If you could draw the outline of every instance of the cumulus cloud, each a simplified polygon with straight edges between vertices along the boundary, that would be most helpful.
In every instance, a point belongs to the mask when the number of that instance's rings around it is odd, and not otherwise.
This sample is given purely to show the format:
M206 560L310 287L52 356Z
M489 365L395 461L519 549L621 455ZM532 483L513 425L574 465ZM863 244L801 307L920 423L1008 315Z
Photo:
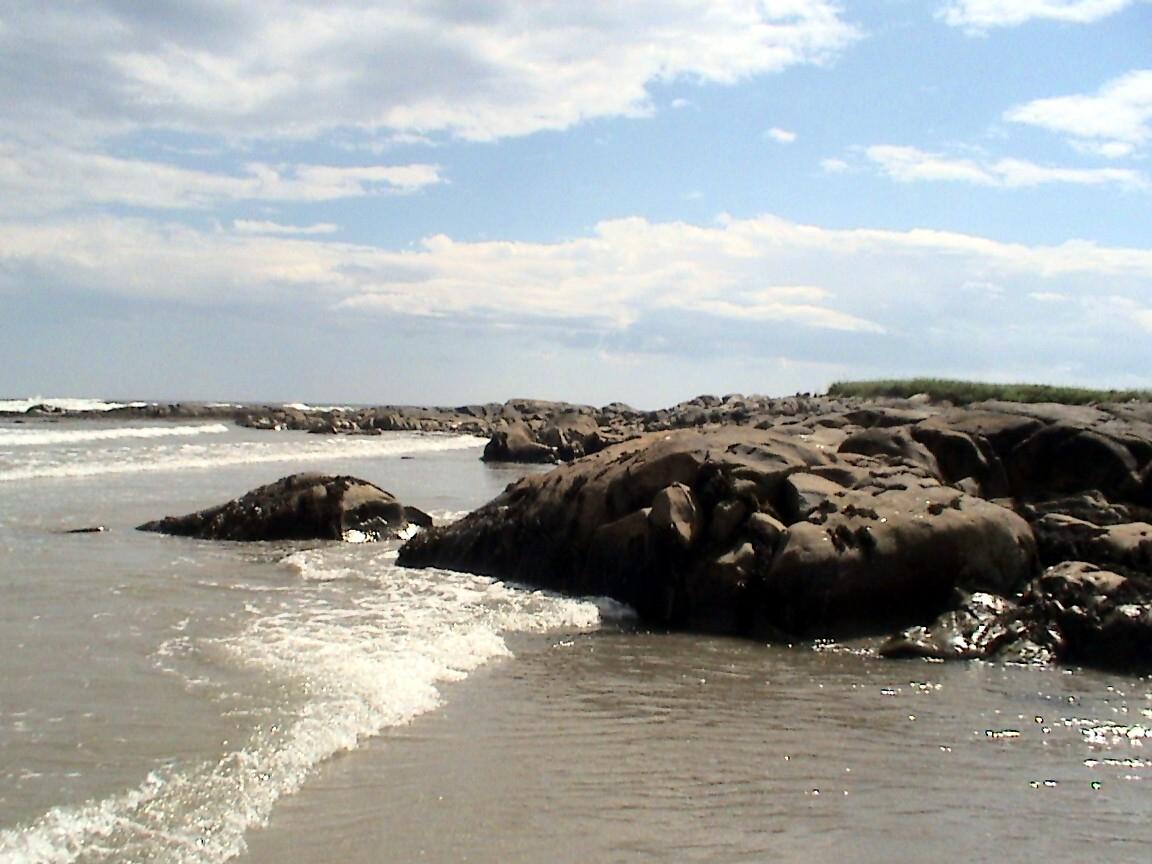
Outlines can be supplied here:
M1140 0L953 0L943 7L939 14L947 24L975 32L982 32L991 28L1017 26L1033 20L1049 20L1069 23L1088 24L1112 15L1132 5Z
M900 182L941 181L962 182L998 188L1024 188L1057 183L1090 186L1110 185L1145 190L1151 188L1148 179L1136 170L1107 168L1087 169L1046 166L1023 160L1007 158L992 160L947 156L906 146L876 145L865 148L864 154L891 178Z
M1068 135L1079 148L1112 158L1128 156L1143 150L1152 138L1152 69L1133 71L1107 83L1095 94L1062 96L1037 100L1009 109L1005 114L1005 120L1030 125Z
M795 142L798 136L796 132L777 127L773 127L766 132L767 137L776 142L784 144L789 144Z
M444 181L439 166L426 164L354 166L248 164L240 174L213 173L160 162L122 158L55 147L36 148L0 142L0 194L10 212L34 213L92 205L118 205L158 209L202 209L233 201L318 202L385 194L409 193Z
M386 318L529 329L636 353L680 353L711 357L736 349L757 356L789 356L801 361L872 363L880 356L935 359L938 365L959 368L979 354L1044 358L1061 351L1080 357L1146 331L1152 283L1152 250L1103 247L1081 241L1036 247L941 231L833 230L768 216L701 225L630 218L602 222L589 235L553 243L499 241L463 242L441 235L428 237L417 248L392 250L270 231L208 231L131 219L73 219L38 225L0 225L5 241L0 293L34 292L47 285L107 295L210 304L271 304L308 318L381 316ZM1152 363L1148 351L1128 351L1126 362ZM1066 295L1068 303L1037 302Z
M339 226L331 223L319 223L305 226L287 225L270 221L250 220L234 220L232 229L243 234L286 235L323 235L335 233L339 230Z
M6 98L0 130L12 136L53 130L63 139L85 134L98 137L139 128L162 128L241 137L311 136L324 131L349 128L411 134L444 133L478 141L568 127L592 117L639 115L651 111L648 89L653 83L687 80L728 84L795 65L826 62L859 35L828 0L704 0L609 2L458 3L345 0L255 0L241 4L191 0L178 4L126 3L119 0L92 0L83 4L9 3L0 37L0 75Z

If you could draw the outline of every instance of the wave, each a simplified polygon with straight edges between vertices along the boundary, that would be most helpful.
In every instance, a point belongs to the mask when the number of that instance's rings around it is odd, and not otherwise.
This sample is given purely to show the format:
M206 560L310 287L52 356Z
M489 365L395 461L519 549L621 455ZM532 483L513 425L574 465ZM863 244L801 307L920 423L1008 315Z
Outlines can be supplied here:
M75 412L104 412L119 408L130 407L144 407L150 403L143 402L121 403L92 399L31 397L27 399L10 399L0 400L0 412L23 413L32 407L41 405L50 408Z
M21 864L162 860L182 864L217 864L245 851L245 831L266 823L277 800L296 791L319 763L388 728L405 724L441 705L440 685L462 679L493 659L512 656L503 637L509 632L588 631L600 626L600 612L595 603L514 588L483 577L440 571L410 571L395 567L384 552L368 559L345 551L329 561L297 559L285 565L291 569L331 569L338 580L351 561L376 576L376 583L346 604L317 604L313 591L330 590L321 575L317 584L305 584L295 602L256 619L240 635L210 641L212 651L285 684L284 692L306 694L303 704L283 705L283 722L264 724L244 745L215 762L153 772L134 790L78 806L54 808L31 824L0 831L0 860Z
M0 448L15 446L37 446L131 439L148 439L174 437L186 437L207 434L219 434L229 432L228 426L219 423L194 425L69 429L65 430L21 429L0 429Z
M284 403L283 407L285 408L308 412L331 412L342 411L347 412L356 410L354 407L346 405L332 405L324 406L312 405L300 402Z
M118 474L195 470L247 464L288 463L413 455L432 452L465 449L477 449L484 445L484 439L468 436L444 436L420 433L388 433L378 436L306 436L303 432L286 443L279 439L257 442L248 441L208 446L186 444L176 448L144 450L132 454L132 461L126 461L121 454L92 453L88 459L70 459L63 461L48 459L32 460L0 469L0 483L36 479L78 478Z

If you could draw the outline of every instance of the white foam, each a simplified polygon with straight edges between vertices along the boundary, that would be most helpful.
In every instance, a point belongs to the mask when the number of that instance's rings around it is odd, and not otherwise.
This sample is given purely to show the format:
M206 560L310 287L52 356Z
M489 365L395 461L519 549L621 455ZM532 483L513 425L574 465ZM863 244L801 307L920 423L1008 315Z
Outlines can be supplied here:
M151 439L175 437L189 437L207 434L221 434L229 431L229 427L221 423L188 425L102 428L44 429L40 428L0 429L0 448L18 446L38 446L120 440L125 439Z
M387 433L377 436L298 435L285 439L263 432L264 440L221 443L208 446L193 444L134 451L128 460L122 452L94 451L83 455L66 454L66 458L43 454L27 458L0 469L0 483L42 478L72 478L131 473L166 472L246 464L285 463L396 456L463 449L479 449L485 440L469 436L450 436L427 433Z
M485 663L510 654L503 637L508 631L587 630L599 626L599 611L594 603L521 590L481 577L443 571L411 571L393 567L385 551L366 556L364 548L333 548L289 555L282 565L301 574L359 569L375 582L368 589L345 595L329 584L312 584L295 597L296 602L274 606L271 614L258 615L240 635L212 642L210 647L244 666L256 668L304 702L282 706L284 721L263 726L249 741L214 764L181 767L151 774L134 790L76 807L56 807L32 824L0 832L0 861L16 864L145 860L216 864L243 852L245 831L266 823L276 800L297 790L318 763L387 728L404 724L441 704L440 684L458 680Z
M321 406L315 406L300 402L286 403L282 407L302 411L329 412L341 411L344 412L356 410L351 406L341 406L337 405Z
M47 398L38 396L25 399L14 399L0 400L0 412L23 413L35 406L45 406L49 408L75 412L104 412L119 408L130 407L144 407L150 403L143 402L122 403L91 399L67 398Z

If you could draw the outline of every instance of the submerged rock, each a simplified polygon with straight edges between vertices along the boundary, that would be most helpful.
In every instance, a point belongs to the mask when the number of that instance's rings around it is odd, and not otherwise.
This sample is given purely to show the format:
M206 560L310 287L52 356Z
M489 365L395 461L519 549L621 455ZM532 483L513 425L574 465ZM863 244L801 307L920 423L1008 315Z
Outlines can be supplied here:
M138 526L139 530L205 539L246 541L300 539L342 540L351 532L359 532L369 539L399 536L410 524L422 527L431 526L431 517L416 508L404 506L388 492L366 481L351 477L303 473L289 476L251 491L239 498L221 505L183 516L165 518Z
M1026 662L1057 660L1144 671L1152 666L1152 580L1138 576L1125 576L1084 561L1067 561L1050 567L1015 600L989 594L973 594L928 625L912 627L886 640L879 652L887 657L922 657L940 659L980 659L997 658Z
M931 624L914 626L887 640L879 649L881 655L889 657L915 657L950 660L987 658L1020 638L1019 607L1011 601L998 595L979 592L963 598L954 609L944 613Z

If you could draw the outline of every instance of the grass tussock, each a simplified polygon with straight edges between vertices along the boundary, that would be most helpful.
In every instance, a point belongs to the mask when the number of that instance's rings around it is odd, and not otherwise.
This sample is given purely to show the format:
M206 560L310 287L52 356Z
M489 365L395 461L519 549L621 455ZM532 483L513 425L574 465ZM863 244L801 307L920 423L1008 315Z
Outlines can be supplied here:
M870 398L905 398L924 393L933 401L948 401L954 404L966 404L988 400L999 400L1026 403L1049 402L1073 405L1081 405L1104 402L1152 401L1152 390L1105 390L1034 384L1003 384L928 378L916 378L900 380L881 380L836 382L829 387L828 394L832 396Z

